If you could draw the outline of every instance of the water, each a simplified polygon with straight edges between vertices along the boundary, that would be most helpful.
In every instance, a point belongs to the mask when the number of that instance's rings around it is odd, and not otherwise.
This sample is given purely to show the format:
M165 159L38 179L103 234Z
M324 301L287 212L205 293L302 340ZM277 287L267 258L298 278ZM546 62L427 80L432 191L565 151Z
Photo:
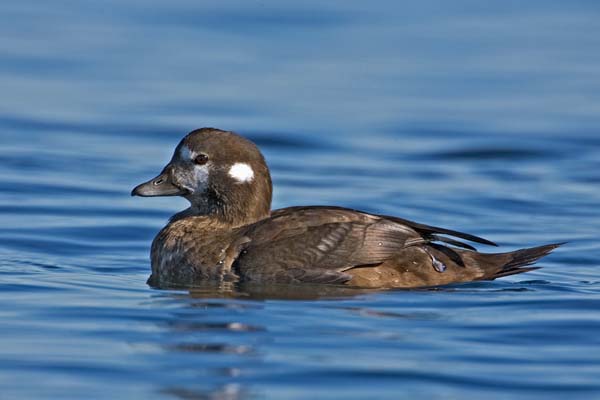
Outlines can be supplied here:
M307 398L497 398L600 397L600 247L597 236L600 228L600 7L594 1L517 1L325 2L232 1L212 4L194 1L160 2L34 2L27 0L0 4L0 375L0 398L180 398L184 399ZM241 287L219 292L206 288L192 292L152 290L144 283L149 273L148 250L153 237L170 215L186 206L183 200L129 198L130 188L158 172L183 134L202 125L236 130L259 143L271 167L275 186L274 206L333 204L396 215L477 234L498 242L508 249L559 241L570 242L543 261L541 270L492 282L473 283L434 290L371 292L339 292L316 287Z

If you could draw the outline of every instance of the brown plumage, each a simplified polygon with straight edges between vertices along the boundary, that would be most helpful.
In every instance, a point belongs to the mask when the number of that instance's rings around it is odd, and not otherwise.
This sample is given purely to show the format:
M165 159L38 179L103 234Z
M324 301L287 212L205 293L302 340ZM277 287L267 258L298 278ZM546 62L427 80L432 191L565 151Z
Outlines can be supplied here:
M474 235L418 223L396 217L370 214L340 207L315 206L286 208L269 212L271 199L271 180L267 166L257 147L249 141L233 133L210 128L190 132L179 144L171 161L158 177L135 188L132 194L143 196L182 195L190 201L191 207L173 217L155 238L151 249L152 273L149 282L156 286L188 286L207 281L242 281L264 283L311 283L340 284L367 288L386 287L411 288L498 278L537 269L529 266L561 244L553 244L510 252L493 254L479 253L466 241L489 245L494 243Z

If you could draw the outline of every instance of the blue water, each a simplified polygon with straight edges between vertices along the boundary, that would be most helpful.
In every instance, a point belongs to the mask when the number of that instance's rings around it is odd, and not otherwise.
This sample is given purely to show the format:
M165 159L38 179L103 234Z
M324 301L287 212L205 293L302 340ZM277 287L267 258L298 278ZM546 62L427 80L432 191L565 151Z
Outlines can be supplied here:
M0 399L158 398L205 399L329 399L600 398L600 22L600 5L594 1L456 1L382 2L178 1L38 2L25 0L0 5ZM149 270L148 252L152 238L171 214L187 206L182 199L131 199L130 188L158 173L182 135L202 125L234 130L258 142L267 157L275 183L274 207L315 204L332 204L385 213L482 235L501 244L507 250L551 242L570 241L542 262L543 269L495 281L457 285L436 290L370 292L325 290L318 287L199 289L193 292L152 290L145 283Z

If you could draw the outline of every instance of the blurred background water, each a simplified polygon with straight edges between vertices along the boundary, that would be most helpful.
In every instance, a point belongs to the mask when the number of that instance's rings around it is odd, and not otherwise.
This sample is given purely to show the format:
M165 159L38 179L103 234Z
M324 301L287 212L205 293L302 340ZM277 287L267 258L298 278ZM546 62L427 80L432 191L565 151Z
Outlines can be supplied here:
M416 398L600 398L600 242L600 5L594 1L434 1L404 2L154 1L24 1L0 3L0 399L47 398L180 398L185 399ZM146 284L150 241L170 215L186 206L182 199L130 199L130 188L158 172L183 134L202 125L234 130L258 142L267 157L275 183L274 207L327 203L390 214L482 235L510 249L557 241L570 242L543 261L541 270L492 282L464 284L438 290L326 293L320 288L287 288L271 293L259 288L234 288L231 292L151 290Z

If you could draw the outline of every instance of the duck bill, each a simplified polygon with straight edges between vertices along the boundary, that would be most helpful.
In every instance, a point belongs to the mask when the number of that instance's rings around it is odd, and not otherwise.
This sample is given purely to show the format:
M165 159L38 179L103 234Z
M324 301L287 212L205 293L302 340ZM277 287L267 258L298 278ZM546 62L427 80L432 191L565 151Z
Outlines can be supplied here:
M167 172L163 172L158 176L135 187L130 194L133 196L149 197L164 196L173 196L185 194L187 191L175 185L172 181L170 174Z

